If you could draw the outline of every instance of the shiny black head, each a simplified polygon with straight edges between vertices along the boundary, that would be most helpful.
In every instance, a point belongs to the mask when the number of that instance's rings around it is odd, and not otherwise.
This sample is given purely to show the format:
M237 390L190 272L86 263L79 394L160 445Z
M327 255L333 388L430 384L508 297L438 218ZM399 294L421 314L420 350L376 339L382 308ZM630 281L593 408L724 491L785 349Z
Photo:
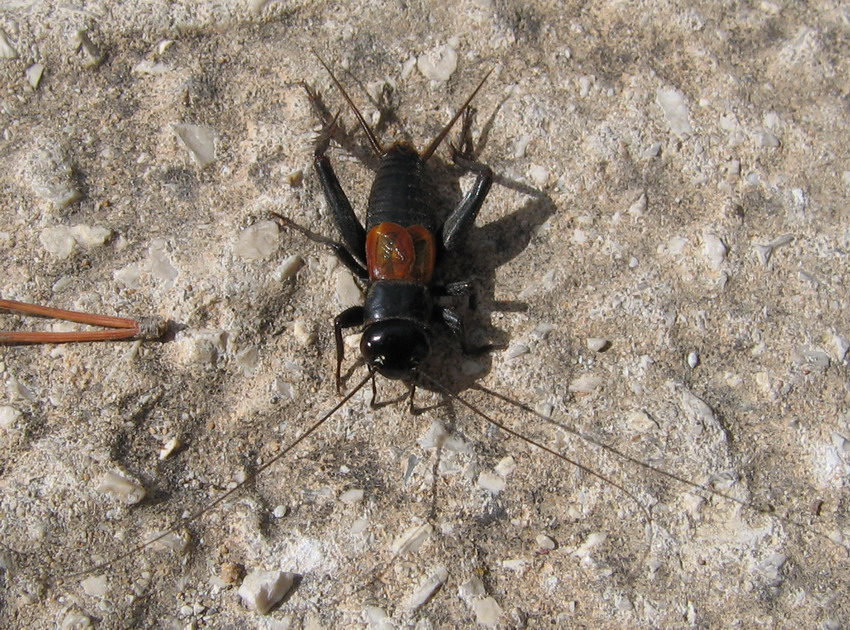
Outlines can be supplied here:
M408 380L412 378L416 370L430 353L430 344L427 332L422 326L410 321L398 319L391 319L372 324L365 330L360 343L361 354L368 364L386 378L401 380Z

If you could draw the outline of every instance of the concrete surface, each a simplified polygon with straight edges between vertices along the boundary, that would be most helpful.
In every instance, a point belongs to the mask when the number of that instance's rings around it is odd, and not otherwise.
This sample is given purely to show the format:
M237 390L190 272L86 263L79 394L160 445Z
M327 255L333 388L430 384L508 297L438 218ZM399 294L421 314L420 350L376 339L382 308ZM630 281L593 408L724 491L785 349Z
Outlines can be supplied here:
M0 348L0 560L0 627L9 628L839 628L848 626L848 348L850 336L850 165L847 121L850 9L837 3L735 2L361 2L215 3L8 3L0 9L0 297L108 314L157 315L185 326L173 341ZM326 57L372 122L387 142L406 135L424 147L489 68L496 68L476 102L481 158L498 176L464 255L447 263L444 278L474 277L480 308L466 317L473 339L507 345L488 357L464 358L443 333L427 372L502 422L592 468L628 493L508 435L439 393L420 390L418 404L442 405L413 417L404 401L372 411L368 386L309 439L234 498L188 525L188 550L147 549L86 577L61 578L116 556L206 504L272 457L334 403L332 317L359 297L357 286L326 250L264 222L274 210L330 235L335 233L310 166L316 120L298 80L318 88L345 128L329 153L356 208L362 213L375 162L347 107L310 49ZM641 461L745 502L750 508L644 469L472 388L477 383L508 395ZM296 586L267 616L245 608L236 592L246 571L292 572ZM442 148L429 164L440 208L450 208L469 184ZM69 327L3 315L3 329ZM381 400L403 397L403 387L378 379ZM355 367L356 336L348 339L348 367Z

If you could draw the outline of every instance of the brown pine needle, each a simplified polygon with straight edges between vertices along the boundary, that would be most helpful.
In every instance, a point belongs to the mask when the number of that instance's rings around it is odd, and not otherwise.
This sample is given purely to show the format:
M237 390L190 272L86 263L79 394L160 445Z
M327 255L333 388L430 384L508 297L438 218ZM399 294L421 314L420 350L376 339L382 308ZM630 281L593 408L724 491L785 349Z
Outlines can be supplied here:
M61 343L135 339L157 339L163 336L166 330L166 322L147 318L140 320L127 318L101 315L42 306L13 300L0 299L0 309L22 314L44 317L108 328L113 330L57 332L6 332L0 331L0 344L37 343Z

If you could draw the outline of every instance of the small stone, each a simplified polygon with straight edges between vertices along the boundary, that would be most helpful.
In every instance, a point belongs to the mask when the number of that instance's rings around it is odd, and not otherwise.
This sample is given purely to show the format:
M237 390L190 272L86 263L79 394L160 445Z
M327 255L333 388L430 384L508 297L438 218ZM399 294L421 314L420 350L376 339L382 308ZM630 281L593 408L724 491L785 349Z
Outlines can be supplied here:
M312 346L316 341L317 335L312 324L308 323L303 320L296 320L293 324L293 335L298 342L303 346L306 347Z
M484 471L478 475L477 486L493 494L497 494L503 491L506 486L506 482L504 478L497 474Z
M82 52L84 56L84 67L90 68L97 67L103 60L103 56L99 49L90 38L85 30L78 30L75 35L74 40L77 52Z
M169 284L174 282L179 274L178 270L172 265L168 251L168 243L163 239L156 239L152 240L148 250L149 258L149 269L152 276L157 279Z
M687 357L688 364L691 368L695 368L699 365L700 361L698 353L694 352L690 352Z
M515 460L512 456L508 456L499 461L495 467L495 471L500 475L505 478L511 475L515 472L517 466Z
M91 226L80 224L70 228L70 232L77 244L86 249L91 249L97 247L103 246L112 235L112 230L98 226Z
M241 231L233 248L234 255L245 260L254 261L267 259L276 252L279 246L279 225L273 221L259 221Z
M589 557L593 549L603 543L607 538L607 534L602 532L594 532L589 534L581 546L573 552L575 556L585 559Z
M6 33L0 28L0 58L11 59L17 58L18 54L16 49L10 42Z
M8 405L0 406L0 430L8 432L13 431L22 415L22 413L17 409Z
M417 67L423 76L430 80L443 82L448 80L455 71L457 67L458 56L456 50L447 44L430 51L418 57L417 62Z
M74 251L76 243L69 228L65 226L57 226L43 229L39 236L39 240L46 251L60 259L68 258Z
M765 245L756 244L754 247L758 258L761 263L766 266L769 262L775 250L793 241L795 237L792 235L784 235L773 240Z
M392 549L396 555L401 555L417 551L424 542L428 540L433 532L433 526L428 523L424 523L410 528L400 535L392 544Z
M28 82L33 89L34 90L39 87L44 71L44 66L37 62L26 69L25 74Z
M281 263L272 273L272 277L277 281L282 283L295 276L300 269L304 266L304 261L302 257L296 254L290 256Z
M103 598L108 591L108 583L106 575L99 575L97 576L91 576L81 581L80 584L86 594L93 597Z
M542 552L548 552L554 550L556 547L556 543L553 539L546 535L542 534L536 536L535 541L538 550Z
M204 125L184 124L174 124L172 129L181 145L186 149L199 168L204 168L210 164L215 160L217 133L213 128Z
M290 187L298 187L302 185L303 181L303 170L299 169L286 176L286 180Z
M339 501L347 505L353 505L363 500L364 496L364 489L349 489L341 494L339 497Z
M489 628L494 628L499 625L499 621L503 613L503 611L494 598L487 596L473 601L471 606L475 614L477 623Z
M115 281L130 289L137 289L140 287L141 273L140 267L135 263L131 263L124 267L113 272L113 277Z
M673 88L665 88L656 90L656 97L658 105L663 109L672 132L683 139L689 138L693 133L693 129L689 121L689 113L684 96L680 91Z
M648 203L646 194L642 192L638 198L632 203L628 209L628 213L634 217L639 217L643 215L648 207Z
M602 338L586 338L586 344L588 349L595 352L603 352L611 347L611 343L608 339Z
M709 262L710 266L718 270L726 258L727 249L725 245L719 237L712 233L705 233L703 236L703 250L705 255Z
M156 549L164 551L170 551L180 556L184 555L188 550L192 541L191 535L184 527L176 531L167 532L164 536L152 544Z
M61 630L86 630L93 627L93 622L91 618L79 612L70 612L62 619Z
M604 382L602 378L593 374L583 374L571 382L568 387L569 391L579 394L589 394L601 388Z
M281 505L277 505L274 509L272 513L273 517L278 519L282 518L287 515L288 510L287 506Z
M436 592L446 581L449 575L448 570L444 567L440 567L430 575L408 599L405 606L408 610L413 611L417 610L427 603Z
M539 187L542 187L546 185L550 176L550 171L543 166L534 164L529 167L528 172L529 177L534 184Z
M279 571L261 571L257 570L250 573L245 577L238 591L240 597L246 607L262 615L267 614L273 606L280 602L294 584L296 574Z
M356 282L351 273L346 270L339 270L335 277L337 301L341 307L346 308L363 304L363 296L361 288Z
M164 444L162 448L159 453L159 459L164 460L178 450L183 444L179 437L170 437Z
M127 478L114 471L110 471L103 476L97 488L99 492L107 493L128 505L136 504L144 498L146 491L143 486L133 480Z

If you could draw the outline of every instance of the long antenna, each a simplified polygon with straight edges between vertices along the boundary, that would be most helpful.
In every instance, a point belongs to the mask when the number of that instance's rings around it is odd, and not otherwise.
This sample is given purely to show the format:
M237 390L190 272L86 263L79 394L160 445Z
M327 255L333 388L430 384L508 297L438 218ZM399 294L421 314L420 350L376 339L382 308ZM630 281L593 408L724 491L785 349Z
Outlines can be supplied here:
M59 578L59 582L79 577L107 568L124 559L138 553L157 542L176 532L190 523L196 520L254 481L265 471L286 455L317 430L355 395L361 390L372 377L371 372L339 402L334 407L300 435L283 450L250 474L242 481L210 503L186 517L181 519L177 524L151 539L115 556L108 560L81 571L66 575Z
M319 54L313 51L315 56L321 64L328 72L332 80L341 93L344 98L353 111L368 138L370 143L378 156L383 156L386 152L380 144L373 131L340 82L336 77L329 66L322 58Z
M634 502L645 516L651 526L652 518L648 510L640 500L631 492L618 483L582 464L504 425L453 392L432 377L420 370L419 375L424 378L432 385L438 389L445 395L469 409L474 413L499 429L560 459L588 474L599 479L617 489Z
M472 93L458 110L452 118L420 156L423 162L426 162L433 154L450 131L453 126L457 121L475 97L493 71L491 68L485 75Z
M731 502L743 507L776 519L781 522L802 529L828 541L833 544L846 550L846 546L826 534L813 529L805 524L794 519L777 513L768 508L763 507L751 502L711 488L707 486L687 479L678 475L650 465L610 445L604 443L583 432L554 420L544 415L527 405L481 385L475 383L474 388L495 398L501 400L567 432L632 464L696 490L703 491ZM447 394L468 407L473 408L454 394Z

